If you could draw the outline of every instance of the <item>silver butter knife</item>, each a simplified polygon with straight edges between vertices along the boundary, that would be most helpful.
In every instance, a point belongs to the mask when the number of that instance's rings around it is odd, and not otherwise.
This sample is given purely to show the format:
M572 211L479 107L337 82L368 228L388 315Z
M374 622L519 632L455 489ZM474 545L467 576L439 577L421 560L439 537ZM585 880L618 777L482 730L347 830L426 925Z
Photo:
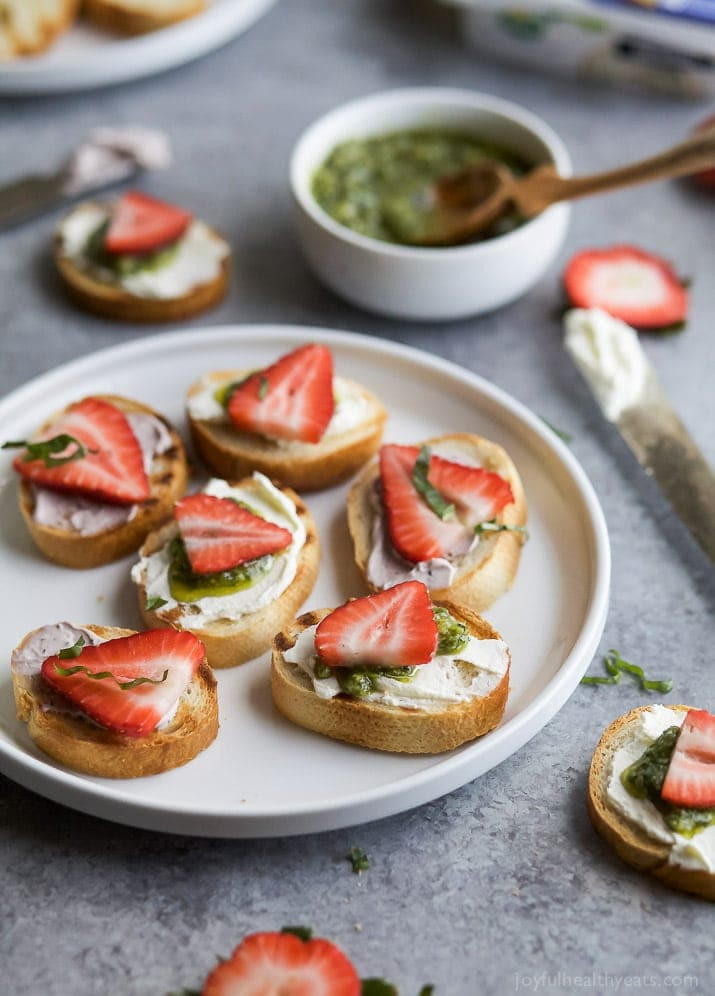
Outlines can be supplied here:
M636 333L629 326L598 309L574 309L565 315L565 347L590 386L606 418L617 426L624 440L648 475L652 476L676 513L711 560L715 563L715 476L703 455L672 407L641 347Z

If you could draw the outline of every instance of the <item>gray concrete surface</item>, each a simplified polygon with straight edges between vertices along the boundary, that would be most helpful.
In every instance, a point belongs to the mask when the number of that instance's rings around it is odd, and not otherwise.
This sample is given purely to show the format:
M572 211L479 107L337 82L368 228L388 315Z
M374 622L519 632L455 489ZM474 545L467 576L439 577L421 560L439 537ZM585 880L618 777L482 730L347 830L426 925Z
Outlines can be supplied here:
M557 717L526 747L476 782L413 812L354 829L286 840L238 842L178 838L116 826L63 809L0 777L0 990L10 996L153 996L200 983L213 961L247 932L306 922L341 943L364 975L385 975L407 996L432 981L439 996L524 992L715 991L712 913L703 903L665 890L621 864L589 826L584 803L587 766L600 732L613 717L644 701L644 695L626 682L618 688L579 688ZM92 125L139 121L169 129L178 158L170 174L147 179L146 187L219 223L235 247L235 279L225 304L198 322L286 321L347 328L409 343L478 371L573 435L573 450L594 482L607 516L613 547L612 604L602 644L677 680L671 700L714 707L712 569L611 429L605 425L559 344L560 268L578 247L628 241L663 251L693 280L691 321L683 334L643 341L677 409L711 461L715 456L713 317L715 310L715 201L678 182L612 195L576 206L567 246L554 268L526 298L494 315L441 327L376 320L332 297L308 273L291 232L285 170L290 149L302 127L340 101L383 88L420 83L470 86L519 101L546 118L562 135L579 170L636 157L682 137L709 107L605 90L490 65L463 50L450 17L434 5L393 0L284 0L246 35L203 60L159 77L93 93L0 101L0 183L23 171L49 168ZM49 259L51 217L0 235L0 393L61 362L146 333L79 314L63 301ZM358 878L344 858L353 843L367 849L373 866Z

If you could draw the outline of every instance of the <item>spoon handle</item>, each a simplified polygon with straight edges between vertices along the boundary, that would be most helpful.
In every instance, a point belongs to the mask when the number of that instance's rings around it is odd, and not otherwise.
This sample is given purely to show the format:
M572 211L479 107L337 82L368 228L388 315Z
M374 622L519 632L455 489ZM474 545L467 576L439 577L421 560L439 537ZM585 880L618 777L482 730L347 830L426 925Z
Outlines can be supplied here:
M640 161L600 173L570 178L563 178L544 170L539 177L534 176L534 184L533 195L540 197L542 201L539 210L551 203L654 180L675 177L693 173L715 166L715 128L699 133L663 152ZM531 202L532 190L528 196Z

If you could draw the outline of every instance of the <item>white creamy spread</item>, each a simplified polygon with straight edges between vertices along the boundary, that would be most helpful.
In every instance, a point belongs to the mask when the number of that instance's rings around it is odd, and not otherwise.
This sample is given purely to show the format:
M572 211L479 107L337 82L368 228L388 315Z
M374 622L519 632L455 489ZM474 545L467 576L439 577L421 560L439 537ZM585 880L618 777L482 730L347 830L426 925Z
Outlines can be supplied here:
M470 637L467 647L453 655L437 655L428 663L417 667L414 677L407 682L381 675L375 679L379 688L360 700L387 705L426 711L439 711L451 704L456 704L489 694L499 683L507 670L510 658L507 645L502 640L481 640ZM285 660L296 665L310 680L317 695L324 699L331 699L342 692L336 677L316 678L315 626L307 628L301 632L294 646L284 653ZM464 662L465 667L456 662Z
M33 513L34 520L43 526L76 532L83 536L91 536L122 525L134 518L138 509L137 505L118 505L54 491L48 488L33 486L35 503ZM171 435L165 424L155 416L142 413L127 413L126 416L142 450L145 471L150 475L154 459L167 451L173 444Z
M665 730L674 725L681 726L686 715L684 711L674 711L662 705L654 705L640 713L635 721L629 725L630 740L613 755L607 791L607 796L610 806L627 819L638 826L652 839L670 846L668 862L686 868L703 869L715 873L715 824L696 833L690 838L670 830L659 811L650 800L634 798L622 784L620 776L625 769L640 758L644 752Z
M188 629L199 628L218 620L234 620L258 610L276 600L291 585L296 573L300 554L306 539L306 531L293 502L277 488L262 474L254 472L253 479L258 485L257 489L230 485L221 479L211 479L203 489L204 493L221 498L231 498L245 503L255 514L290 531L293 537L290 546L270 556L269 570L255 579L250 587L227 595L207 596L190 603L177 602L171 594L168 576L170 562L169 544L150 556L144 557L132 568L131 577L134 582L145 586L147 599L162 598L167 604L160 606L163 613L179 607L181 623Z
M588 309L573 309L567 312L564 319L565 331L565 347L592 390L607 419L616 422L626 409L638 403L643 394L649 371L649 366L636 332L629 325L598 308Z
M67 622L44 625L33 633L22 648L14 648L11 659L11 668L12 672L23 677L34 695L42 694L42 711L60 713L64 715L79 717L94 725L98 725L80 709L48 686L41 676L42 665L46 659L57 654L61 650L74 646L81 636L85 646L95 646L107 641L90 630ZM170 724L177 710L181 694L165 714L155 728L159 730ZM78 661L69 661L68 666L81 661L81 654Z
M95 188L117 182L132 175L138 169L165 169L172 163L171 146L167 135L160 131L137 126L101 127L93 130L72 155L64 170L67 178L62 189L69 196L77 196Z
M89 237L108 217L107 209L98 204L89 202L80 205L64 219L60 227L63 252L76 266L102 282L118 286L138 297L161 299L171 299L183 296L194 288L211 281L218 275L223 261L230 251L228 244L200 220L193 220L179 241L176 255L157 269L143 269L129 275L121 275L88 259L86 255L86 247Z
M335 405L332 417L326 428L321 441L347 432L355 428L368 418L370 407L358 384L337 376L332 379ZM249 371L235 370L223 381L218 380L209 373L200 380L200 389L187 400L188 413L192 419L219 422L230 425L230 419L225 408L216 400L215 393L232 382L248 375ZM285 449L306 445L299 441L278 439L270 436L275 445Z

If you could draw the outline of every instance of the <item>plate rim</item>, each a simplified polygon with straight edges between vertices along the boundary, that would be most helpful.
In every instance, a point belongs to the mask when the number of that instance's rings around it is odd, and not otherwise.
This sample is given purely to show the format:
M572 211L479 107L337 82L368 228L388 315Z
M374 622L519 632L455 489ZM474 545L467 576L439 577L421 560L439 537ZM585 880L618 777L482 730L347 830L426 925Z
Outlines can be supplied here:
M241 808L197 810L195 803L158 804L122 798L121 783L90 780L28 754L22 747L0 737L0 772L41 795L88 814L147 829L215 837L248 838L292 835L356 825L410 809L442 796L473 780L522 748L562 708L587 669L605 626L610 588L611 555L605 518L592 484L573 453L534 412L503 389L475 373L431 352L396 341L322 326L267 322L225 324L141 335L72 359L39 375L0 398L0 419L13 416L29 399L96 365L108 367L114 359L126 360L159 350L171 352L172 347L241 340L261 341L270 338L335 343L405 360L424 370L425 365L480 392L502 411L526 424L559 461L575 487L584 508L591 565L588 601L584 620L570 653L563 660L558 670L524 709L489 734L489 749L473 757L468 746L415 773L360 792L339 803L291 805L289 809L255 804ZM178 824L167 830L164 821L173 816ZM367 805L372 809L368 815L360 811Z

